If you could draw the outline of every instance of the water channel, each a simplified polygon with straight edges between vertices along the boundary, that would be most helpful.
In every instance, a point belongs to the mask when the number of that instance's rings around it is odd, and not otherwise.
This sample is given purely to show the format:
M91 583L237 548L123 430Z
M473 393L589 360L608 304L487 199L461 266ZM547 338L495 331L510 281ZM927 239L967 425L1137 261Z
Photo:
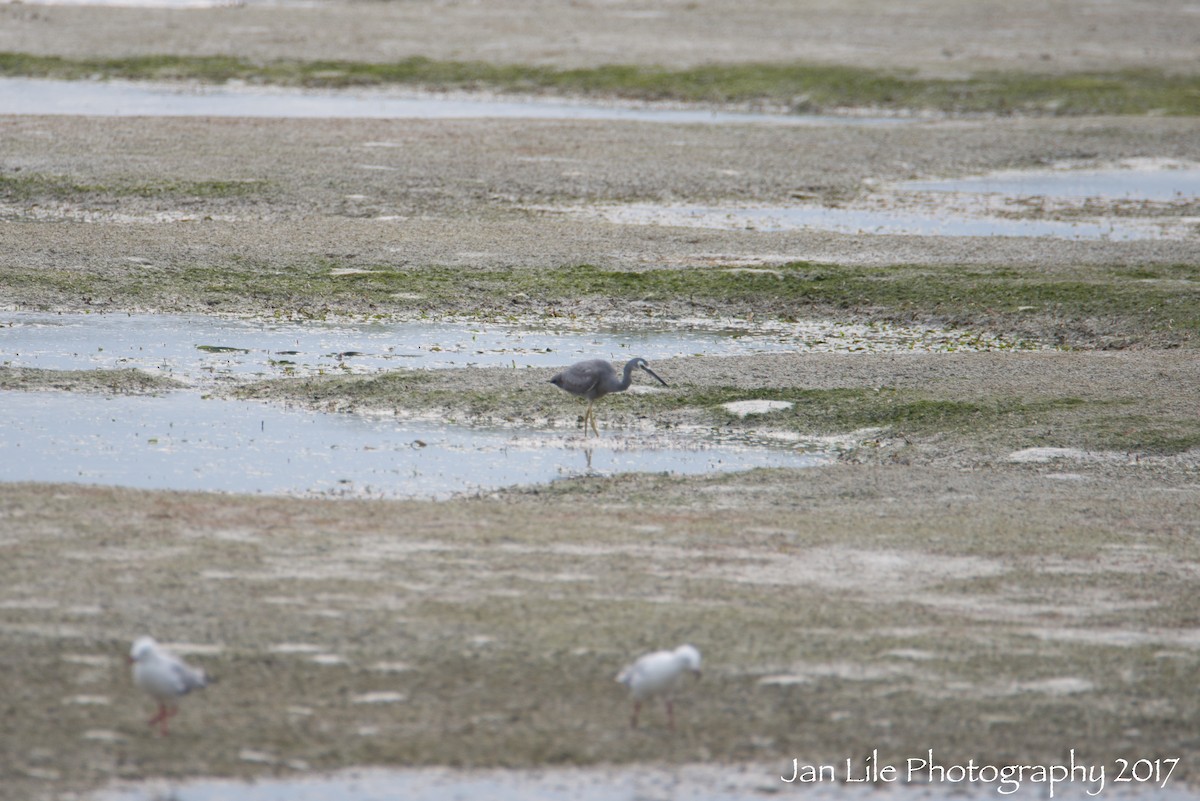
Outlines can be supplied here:
M302 321L190 315L106 314L64 314L29 312L0 312L0 365L61 370L138 368L190 384L204 384L220 378L258 378L331 372L368 373L394 368L561 367L586 358L605 357L621 362L635 356L656 360L700 355L731 356L756 353L935 351L1010 349L1018 345L1001 338L917 326L861 325L814 321L750 324L741 321L716 319L681 321L656 328L619 326L596 328L567 320L554 324L532 319L501 323L447 320L375 320Z
M1129 163L1104 167L1063 167L1032 170L1011 170L953 179L906 181L880 188L866 200L837 207L803 204L777 206L767 205L614 204L555 208L557 212L602 219L622 225L659 225L731 230L789 231L810 228L853 234L976 237L1050 237L1060 239L1126 241L1150 239L1200 239L1200 217L1179 215L1117 215L1080 207L1086 204L1194 204L1200 201L1200 165L1135 159Z
M748 124L793 126L896 125L912 121L897 117L842 115L804 115L730 112L698 108L675 108L649 104L574 102L527 97L517 99L448 92L435 93L379 89L327 90L253 87L233 85L165 84L119 81L78 81L20 78L0 78L0 115L177 116L202 116L272 118L462 119L479 118L590 120L685 124Z

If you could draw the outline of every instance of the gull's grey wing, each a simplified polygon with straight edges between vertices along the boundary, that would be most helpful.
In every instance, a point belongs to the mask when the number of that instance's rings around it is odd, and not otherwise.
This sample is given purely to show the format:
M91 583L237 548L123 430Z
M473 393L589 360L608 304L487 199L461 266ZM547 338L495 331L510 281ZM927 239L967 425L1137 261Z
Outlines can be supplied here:
M203 688L207 686L208 680L203 670L197 669L178 661L171 661L170 670L173 680L176 684L179 695L184 695L194 690Z

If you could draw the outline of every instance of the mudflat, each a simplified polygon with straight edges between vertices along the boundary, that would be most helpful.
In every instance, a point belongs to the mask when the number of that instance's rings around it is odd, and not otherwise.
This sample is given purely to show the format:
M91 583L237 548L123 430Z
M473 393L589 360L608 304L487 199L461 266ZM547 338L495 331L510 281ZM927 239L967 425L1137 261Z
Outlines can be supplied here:
M828 0L751 0L572 2L519 0L498 6L469 2L277 4L184 9L79 7L13 3L0 8L0 50L86 57L155 54L247 56L258 59L293 59L387 61L418 55L436 59L580 66L643 64L676 67L700 64L797 61L905 68L943 76L996 69L1083 71L1145 66L1194 73L1200 51L1194 35L1195 7L1187 0L1137 0L1115 4L1098 0L1049 4L1026 0L985 0L967 5L948 0L927 0L899 5L881 0L844 4Z
M59 798L121 779L300 774L350 766L763 765L765 786L795 757L815 765L879 751L894 762L933 749L950 761L1049 763L1071 749L1092 762L1180 757L1174 782L1195 775L1200 476L1197 236L1168 238L955 237L619 224L590 213L623 204L888 206L897 182L1057 164L1200 163L1192 117L947 117L876 126L683 125L594 121L160 118L11 116L0 118L0 306L102 314L135 311L302 317L570 316L604 326L697 317L905 322L996 333L1039 349L973 353L798 354L658 361L670 393L605 399L605 435L636 428L738 427L845 442L839 460L821 467L682 478L652 474L579 479L442 502L337 501L36 484L0 485L0 641L7 687L0 724L0 798ZM569 66L806 60L950 73L989 70L1185 69L1198 63L1189 3L906 3L805 3L531 3L361 4L138 11L17 4L0 6L0 50L78 57L158 53L383 60L418 55ZM425 375L265 381L226 388L229 393L352 413L395 408L497 425L582 412L538 372L460 369ZM124 658L133 637L150 631L220 678L155 737L144 724L154 708L131 687ZM677 732L652 708L634 733L616 673L635 654L688 641L705 653L705 677L680 696ZM1196 203L1113 203L1081 209L1036 207L1010 213L1029 220L1154 217L1187 226ZM156 391L128 378L1 369L4 390ZM738 419L721 404L745 398L790 401L790 408Z

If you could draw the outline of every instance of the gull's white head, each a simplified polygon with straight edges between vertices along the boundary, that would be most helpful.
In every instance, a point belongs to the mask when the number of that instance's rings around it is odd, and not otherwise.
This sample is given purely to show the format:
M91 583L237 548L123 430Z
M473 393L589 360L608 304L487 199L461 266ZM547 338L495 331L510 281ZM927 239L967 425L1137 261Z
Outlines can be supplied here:
M157 643L152 637L146 636L141 636L135 640L130 651L129 660L131 663L143 661L157 651Z
M699 651L693 646L689 644L685 644L678 647L674 652L675 656L684 664L685 668L698 676L701 674L701 656Z

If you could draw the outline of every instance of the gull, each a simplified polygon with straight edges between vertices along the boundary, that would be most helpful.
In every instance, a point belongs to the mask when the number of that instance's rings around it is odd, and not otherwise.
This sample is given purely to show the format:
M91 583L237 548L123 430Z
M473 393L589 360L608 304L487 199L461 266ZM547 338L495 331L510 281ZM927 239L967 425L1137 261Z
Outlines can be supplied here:
M129 656L134 684L158 702L158 713L148 721L148 726L159 724L161 735L168 735L168 719L178 713L177 700L194 690L206 687L209 681L203 670L190 666L160 647L152 637L142 636L134 642Z
M701 655L695 647L685 644L672 651L657 651L643 655L617 675L617 681L628 686L634 703L630 726L635 729L643 701L656 696L663 696L667 712L669 728L674 730L674 722L672 694L685 672L692 672L698 679L701 674Z

